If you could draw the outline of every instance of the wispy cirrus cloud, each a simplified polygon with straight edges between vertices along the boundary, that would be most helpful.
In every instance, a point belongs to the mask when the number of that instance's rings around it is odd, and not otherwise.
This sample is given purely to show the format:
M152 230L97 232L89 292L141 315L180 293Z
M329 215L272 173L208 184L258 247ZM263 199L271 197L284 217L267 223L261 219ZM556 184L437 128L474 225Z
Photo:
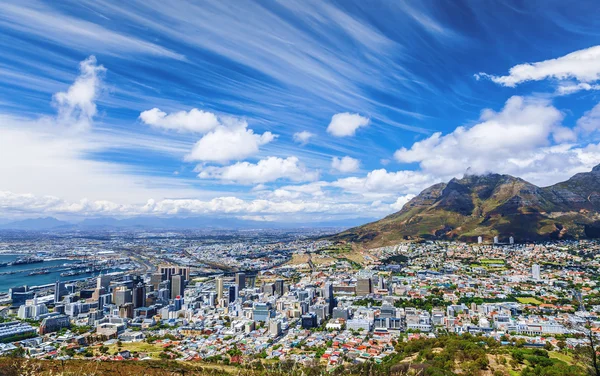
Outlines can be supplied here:
M184 56L156 44L109 30L97 24L64 15L41 3L32 1L25 3L15 3L3 2L0 6L1 13L0 18L0 27L30 34L61 44L66 44L75 48L86 49L90 47L97 52L103 51L107 53L141 53L175 59L184 60Z

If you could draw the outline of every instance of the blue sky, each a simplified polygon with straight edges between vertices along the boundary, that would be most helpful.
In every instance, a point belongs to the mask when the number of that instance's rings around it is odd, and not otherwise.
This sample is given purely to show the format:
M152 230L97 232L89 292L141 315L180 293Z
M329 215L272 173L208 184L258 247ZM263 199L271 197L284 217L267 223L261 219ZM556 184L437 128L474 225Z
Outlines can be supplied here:
M3 2L0 6L0 215L6 219L51 215L63 218L147 216L210 216L305 223L316 220L381 217L400 209L405 202L431 184L470 173L502 172L517 175L539 185L552 184L600 163L600 19L589 16L600 11L597 1L569 3L558 1L436 1L232 1L165 2L157 1Z

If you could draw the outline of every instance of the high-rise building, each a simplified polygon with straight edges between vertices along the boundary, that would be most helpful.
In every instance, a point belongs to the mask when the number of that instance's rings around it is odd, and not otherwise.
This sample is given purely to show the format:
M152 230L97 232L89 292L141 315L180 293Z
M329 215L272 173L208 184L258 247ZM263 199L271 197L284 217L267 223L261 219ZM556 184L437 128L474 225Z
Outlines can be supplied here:
M357 278L356 291L356 295L359 296L365 296L370 294L373 292L372 285L372 280L369 278L359 278L358 280Z
M254 321L261 321L265 322L268 321L271 316L271 305L268 303L262 303L256 302L258 303L254 303L253 310L253 317Z
M238 272L240 273L236 273L235 278L235 282L239 289L240 290L244 289L246 286L246 274L242 272Z
M190 267L184 267L172 265L161 265L158 269L162 276L162 280L170 280L173 275L181 275L185 281L189 280L190 271Z
M13 287L9 289L9 295L12 301L12 305L17 307L21 305L25 304L26 300L32 299L35 295L34 291L29 290L28 286L24 285L26 286Z
M498 236L494 236L493 241L494 244L498 244L499 242L499 238Z
M275 293L280 296L283 296L285 292L285 284L283 279L277 279L275 282Z
M229 288L228 294L229 296L229 300L228 298L229 303L232 303L236 301L238 297L238 285L230 285Z
M146 286L142 283L138 283L138 285L134 287L133 292L133 303L134 309L137 308L146 306Z
M515 237L511 236L509 238L509 244L514 244L514 238Z
M307 329L314 328L318 326L317 317L315 313L308 313L301 316L301 322L302 328Z
M174 299L173 300L173 304L175 311L177 311L181 310L183 306L184 300L182 296L179 296Z
M153 273L151 276L150 280L150 284L152 285L154 290L157 291L159 290L159 286L160 284L163 280L163 274L161 273Z
M217 300L220 302L223 298L223 291L224 289L223 278L222 276L218 276L216 279L216 286Z
M132 290L129 290L127 287L123 286L118 286L113 292L113 301L116 306L119 307L127 303L132 303Z
M68 293L64 282L56 281L54 287L54 302L57 303L61 301L63 296L67 295Z
M109 292L109 288L112 277L109 275L101 275L97 277L96 289L104 289L105 292Z
M132 319L133 317L134 310L133 305L132 303L125 303L119 307L119 317L124 318L128 318Z
M272 295L275 294L276 290L275 284L273 283L263 283L263 285L261 287L261 291L266 294L268 295Z
M478 244L482 244L483 242L483 238L482 236L478 236Z
M540 280L540 265L538 264L533 264L532 267L532 278L535 280Z
M333 284L329 282L326 282L323 288L323 296L326 301L328 301L334 297Z
M270 336L277 337L281 334L281 322L278 320L273 320L269 322L269 332Z
M256 277L255 275L246 275L246 287L251 287L251 288L255 287Z
M112 295L110 294L102 294L104 295L100 295L98 299L98 308L99 310L103 310L104 306L106 306L112 303Z
M185 281L183 277L183 275L173 275L171 278L171 298L174 299L178 296L183 296L184 294L184 285Z

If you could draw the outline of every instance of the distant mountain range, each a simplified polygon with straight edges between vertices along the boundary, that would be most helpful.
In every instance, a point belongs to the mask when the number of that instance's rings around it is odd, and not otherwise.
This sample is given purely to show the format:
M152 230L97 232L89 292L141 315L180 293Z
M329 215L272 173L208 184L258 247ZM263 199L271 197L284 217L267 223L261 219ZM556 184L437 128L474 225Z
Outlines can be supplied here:
M336 235L334 239L361 243L369 247L388 245L404 240L429 239L453 239L473 242L481 235L489 242L494 236L499 236L500 241L506 241L512 235L517 242L557 239L600 238L600 164L590 172L577 174L568 180L548 187L538 187L522 179L507 175L494 174L480 175L466 175L461 179L453 179L447 183L436 184L426 189L406 204L400 211L375 222L353 228Z
M282 229L305 228L324 228L328 227L337 228L349 227L364 223L365 219L354 219L308 223L295 223L245 220L232 218L199 217L181 218L137 217L124 219L106 218L93 218L74 223L64 221L51 217L28 219L0 224L0 230L44 231L97 230L140 229L144 230L163 229L241 229Z

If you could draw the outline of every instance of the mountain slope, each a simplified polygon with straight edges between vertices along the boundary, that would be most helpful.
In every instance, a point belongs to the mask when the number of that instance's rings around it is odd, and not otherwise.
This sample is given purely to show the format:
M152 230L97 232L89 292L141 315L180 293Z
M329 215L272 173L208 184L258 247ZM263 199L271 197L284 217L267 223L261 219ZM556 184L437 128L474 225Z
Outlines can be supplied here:
M497 235L505 241L512 235L516 241L594 237L600 237L600 164L590 172L577 174L568 180L549 187L540 188L522 179L508 175L492 174L478 176L469 174L461 179L453 179L447 183L440 183L426 189L406 204L400 211L378 221L345 231L335 236L336 240L358 242L370 247L392 244L402 240L425 239L454 239L474 242L479 235L489 240Z

